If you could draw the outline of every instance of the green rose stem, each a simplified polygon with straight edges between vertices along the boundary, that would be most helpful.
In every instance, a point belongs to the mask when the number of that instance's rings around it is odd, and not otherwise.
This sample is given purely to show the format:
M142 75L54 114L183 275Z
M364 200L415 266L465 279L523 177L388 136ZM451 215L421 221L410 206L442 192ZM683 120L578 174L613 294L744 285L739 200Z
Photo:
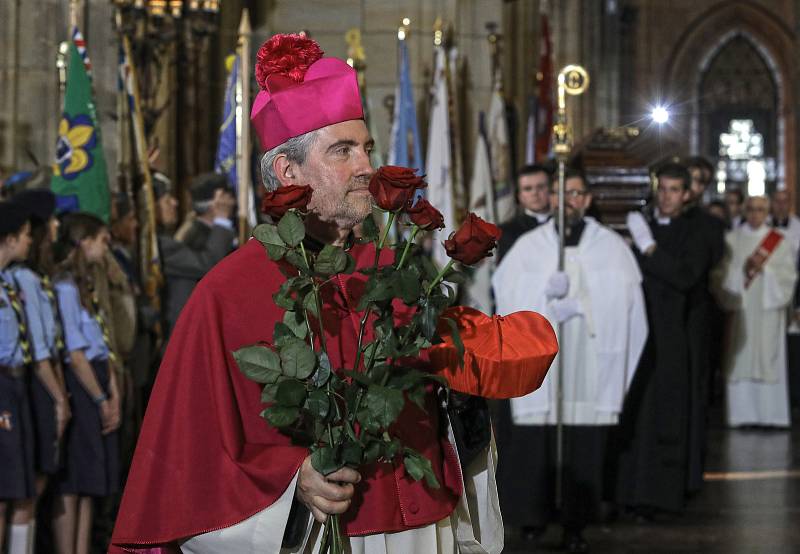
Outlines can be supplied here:
M330 543L325 545L325 551L329 548L332 554L343 554L344 548L339 527L339 519L337 514L330 514L325 524L325 537L324 543ZM312 279L312 287L319 325L319 334L321 350L327 355L327 349L326 338L324 332L322 318L322 306L320 296L320 285ZM302 242L300 242L301 253L306 266L311 270L311 265L309 261L308 255ZM306 322L309 332L312 349L314 345L313 334L308 315L308 311L304 309ZM330 422L326 424L330 447L334 447L334 439L332 431L332 426ZM329 396L332 394L330 378L326 384L326 391Z
M404 262L418 232L421 230L415 223L412 228L411 235L407 242L402 255L399 261L396 269L399 270L402 268Z
M426 296L429 296L432 291L442 280L444 276L448 273L455 261L456 260L451 259L444 268L441 269L436 277L432 283L428 287L426 291Z

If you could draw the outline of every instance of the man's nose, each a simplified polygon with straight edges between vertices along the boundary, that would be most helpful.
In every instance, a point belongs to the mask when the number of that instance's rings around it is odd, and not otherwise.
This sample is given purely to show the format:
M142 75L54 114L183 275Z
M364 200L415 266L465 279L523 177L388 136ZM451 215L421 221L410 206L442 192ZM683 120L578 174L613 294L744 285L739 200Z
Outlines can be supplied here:
M355 158L355 175L361 177L370 177L375 171L372 165L369 153L365 150L359 150Z

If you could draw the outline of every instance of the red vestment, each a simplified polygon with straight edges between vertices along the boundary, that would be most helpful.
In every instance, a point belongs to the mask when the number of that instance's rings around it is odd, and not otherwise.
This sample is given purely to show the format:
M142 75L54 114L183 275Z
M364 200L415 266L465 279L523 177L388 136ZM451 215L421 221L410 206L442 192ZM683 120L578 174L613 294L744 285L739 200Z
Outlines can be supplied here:
M163 544L237 524L274 503L286 489L308 452L262 420L261 386L243 376L231 354L242 346L271 341L274 324L283 318L283 310L275 306L272 296L286 279L258 241L252 240L222 261L198 285L182 313L173 332L153 390L111 542L135 548ZM431 524L450 515L461 493L460 470L452 447L441 431L435 397L429 394L426 412L412 404L406 407L393 430L403 443L416 449L430 459L441 487L435 490L406 476L402 462L375 464L361 468L362 477L349 510L341 519L348 536L399 531ZM365 287L365 275L338 276L324 291L323 315L328 350L333 368L353 368L360 316L354 309ZM356 246L350 251L360 268L371 265L374 258L373 245ZM372 339L372 328L368 325L365 343Z

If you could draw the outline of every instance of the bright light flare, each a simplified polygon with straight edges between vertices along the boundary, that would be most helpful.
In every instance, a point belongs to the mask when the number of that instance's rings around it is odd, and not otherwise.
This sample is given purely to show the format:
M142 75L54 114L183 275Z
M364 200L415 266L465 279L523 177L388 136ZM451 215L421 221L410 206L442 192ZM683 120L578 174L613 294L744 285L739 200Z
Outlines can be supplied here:
M651 117L654 122L658 124L664 124L669 120L670 116L668 109L662 106L658 106L653 109L651 113Z

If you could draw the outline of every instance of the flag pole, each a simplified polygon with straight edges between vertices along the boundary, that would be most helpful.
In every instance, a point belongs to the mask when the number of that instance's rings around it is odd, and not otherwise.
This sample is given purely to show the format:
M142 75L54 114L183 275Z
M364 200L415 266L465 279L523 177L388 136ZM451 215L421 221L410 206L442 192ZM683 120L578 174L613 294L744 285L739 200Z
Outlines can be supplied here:
M236 151L238 203L239 237L239 246L244 246L249 233L248 216L252 199L250 161L250 131L249 120L250 98L249 76L250 66L250 38L252 33L248 8L243 8L238 33L239 66L238 79L236 85Z
M572 130L568 123L566 109L566 95L578 95L583 93L589 85L589 76L585 69L577 65L567 65L558 74L558 108L556 121L553 128L554 152L558 162L558 207L557 220L559 237L558 258L558 271L563 272L565 268L565 191L566 167L572 148ZM558 323L559 354L557 367L556 414L556 507L561 508L563 504L563 471L564 445L563 414L564 392L563 386L564 364L564 323Z
M159 290L163 282L160 266L158 260L158 249L156 211L152 177L149 165L149 157L144 123L141 110L141 102L136 70L129 38L126 34L121 32L121 37L124 54L130 67L130 86L133 99L133 108L132 121L133 125L135 149L142 178L142 187L147 215L147 228L142 246L141 256L143 273L144 288L152 307L160 311L160 301ZM121 14L118 10L116 16L118 29L122 29Z

